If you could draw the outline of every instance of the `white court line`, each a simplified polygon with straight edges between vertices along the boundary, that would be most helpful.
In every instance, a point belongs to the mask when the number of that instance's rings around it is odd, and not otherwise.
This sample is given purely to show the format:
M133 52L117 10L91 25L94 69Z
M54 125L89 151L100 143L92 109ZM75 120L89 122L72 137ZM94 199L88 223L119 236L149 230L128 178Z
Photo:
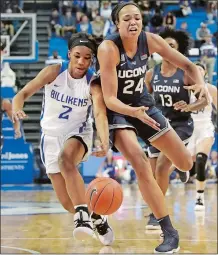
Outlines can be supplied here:
M9 248L7 249L13 249L17 250L24 251L28 252L32 254L40 254L40 252L28 249L21 248L15 247L5 246L1 246L1 248L7 248L5 249Z
M20 238L17 237L13 238L1 238L1 240L16 240L14 239L23 240L70 240L73 238L48 238L50 237L46 238ZM199 239L180 239L180 241L189 242L217 242L217 240L211 240L207 239L203 240ZM152 239L130 239L132 238L128 239L117 238L114 240L121 241L142 241L157 240L160 238Z

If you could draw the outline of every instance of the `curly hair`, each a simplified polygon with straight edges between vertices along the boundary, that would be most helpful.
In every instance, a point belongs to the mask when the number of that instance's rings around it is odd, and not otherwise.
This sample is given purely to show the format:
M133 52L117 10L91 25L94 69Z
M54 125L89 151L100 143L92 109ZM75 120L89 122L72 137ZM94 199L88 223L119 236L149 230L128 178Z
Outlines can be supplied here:
M190 47L190 43L191 43L189 35L185 31L170 29L171 28L166 28L164 31L159 34L163 39L170 38L174 39L178 44L178 50L181 54L186 55L188 54L188 51Z
M73 46L75 41L79 39L87 40L89 43L90 47L92 50L95 56L97 53L97 44L94 38L93 37L93 36L83 32L78 32L80 33L76 33L72 35L68 42L68 49L71 50Z

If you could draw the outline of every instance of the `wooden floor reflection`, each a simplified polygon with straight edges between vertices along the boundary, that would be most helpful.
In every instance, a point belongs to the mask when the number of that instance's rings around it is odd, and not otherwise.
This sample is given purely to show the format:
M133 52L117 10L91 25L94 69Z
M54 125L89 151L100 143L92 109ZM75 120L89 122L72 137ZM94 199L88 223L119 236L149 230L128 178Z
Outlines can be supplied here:
M91 253L99 254L106 253L112 254L119 253L127 254L146 253L153 253L153 249L161 242L160 231L145 231L145 226L148 218L149 210L143 201L136 185L123 185L124 195L124 201L122 207L113 215L108 218L114 230L116 237L114 244L110 247L105 247L97 240L87 241L82 243L73 239L72 235L73 227L73 216L66 212L58 203L53 190L15 191L3 191L1 194L1 254L15 254L24 253L28 254L67 253L78 253L82 254ZM176 184L170 186L170 195L167 196L168 208L174 225L178 230L180 234L180 249L179 253L217 253L217 184L208 184L205 195L206 207L205 213L200 212L198 213L194 212L195 192L195 187L192 183L185 186L182 184Z

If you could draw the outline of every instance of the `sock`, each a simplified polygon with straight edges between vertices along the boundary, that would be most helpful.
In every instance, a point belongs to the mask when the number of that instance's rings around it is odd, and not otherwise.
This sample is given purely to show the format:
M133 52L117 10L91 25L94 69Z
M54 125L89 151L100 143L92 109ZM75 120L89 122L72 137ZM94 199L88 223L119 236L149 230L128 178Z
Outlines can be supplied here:
M197 190L197 193L204 193L204 190Z
M156 220L159 222L159 223L163 232L165 230L169 232L170 232L174 231L172 232L177 231L173 228L169 215L166 216L162 218Z
M80 211L81 210L87 212L88 216L89 215L88 206L86 204L82 204L80 205L74 206L74 208L76 213Z
M93 212L92 211L91 218L96 220L101 219L103 218L99 215Z

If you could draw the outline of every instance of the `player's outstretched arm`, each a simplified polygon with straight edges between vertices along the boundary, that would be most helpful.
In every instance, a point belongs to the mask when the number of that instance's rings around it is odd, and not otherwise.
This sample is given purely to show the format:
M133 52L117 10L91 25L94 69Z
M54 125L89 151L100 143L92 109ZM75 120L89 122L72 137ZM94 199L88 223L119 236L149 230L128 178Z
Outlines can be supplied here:
M91 93L92 97L93 107L95 122L98 134L100 138L102 145L102 150L98 156L105 156L109 148L109 132L108 121L106 112L106 108L103 97L102 91L100 85L92 83L91 86Z
M18 92L13 99L12 104L12 121L15 122L19 120L19 119L23 119L27 117L27 116L23 110L24 102L39 90L46 85L54 81L58 74L60 69L60 64L56 64L58 65L54 65L48 66L41 70L37 76L32 80L25 85L25 87Z
M195 82L195 85L192 85L192 90L194 90L194 94L200 93L199 94L199 98L200 100L204 94L209 104L209 97L208 90L205 88L204 83L205 83L203 78L199 70L195 64L193 63L186 57L176 50L170 47L166 41L164 39L157 35L150 33L146 32L147 36L150 54L151 54L155 52L159 54L165 59L172 63L174 65L185 71L190 78Z

